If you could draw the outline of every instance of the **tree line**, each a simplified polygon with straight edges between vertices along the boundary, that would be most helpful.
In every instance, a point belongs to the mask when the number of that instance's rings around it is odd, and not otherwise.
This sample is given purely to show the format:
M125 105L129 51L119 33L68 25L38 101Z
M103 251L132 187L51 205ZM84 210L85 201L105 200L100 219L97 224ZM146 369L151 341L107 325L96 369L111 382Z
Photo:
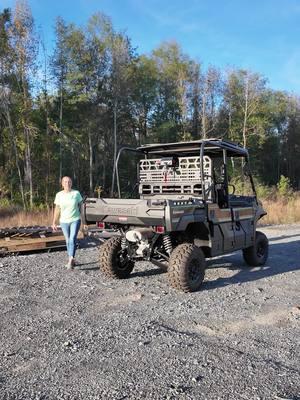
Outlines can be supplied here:
M102 13L92 14L85 26L67 23L59 16L55 22L55 46L50 55L43 41L41 32L37 31L28 2L19 0L14 9L0 10L0 197L9 196L12 201L21 203L24 208L32 208L36 204L50 204L62 176L70 175L83 193L92 194L100 187L109 195L113 195L115 188L114 162L119 148L123 146L135 147L146 143L182 141L211 137L220 137L239 142L250 150L253 172L263 185L276 185L282 175L288 178L294 190L300 188L300 98L292 93L270 89L266 78L257 72L236 68L221 69L211 65L206 68L198 61L191 58L175 41L162 43L149 54L139 54L126 33L115 29L110 18ZM124 187L129 189L135 169L134 156L124 156L121 162L121 180Z

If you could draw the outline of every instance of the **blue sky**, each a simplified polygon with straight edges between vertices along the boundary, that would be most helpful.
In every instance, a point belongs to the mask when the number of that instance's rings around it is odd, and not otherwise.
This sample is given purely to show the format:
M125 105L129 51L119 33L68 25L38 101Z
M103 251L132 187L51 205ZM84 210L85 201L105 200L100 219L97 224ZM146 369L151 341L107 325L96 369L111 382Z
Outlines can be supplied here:
M210 64L223 69L229 66L244 68L263 74L268 80L270 88L288 91L300 95L300 0L188 0L33 0L28 0L37 25L42 28L47 46L50 52L54 40L53 29L56 16L61 16L68 22L73 22L82 26L93 13L100 11L111 17L114 27L118 30L126 31L138 53L149 53L163 41L175 39L182 47L183 51L206 66ZM0 0L0 9L7 7L14 7L15 0Z

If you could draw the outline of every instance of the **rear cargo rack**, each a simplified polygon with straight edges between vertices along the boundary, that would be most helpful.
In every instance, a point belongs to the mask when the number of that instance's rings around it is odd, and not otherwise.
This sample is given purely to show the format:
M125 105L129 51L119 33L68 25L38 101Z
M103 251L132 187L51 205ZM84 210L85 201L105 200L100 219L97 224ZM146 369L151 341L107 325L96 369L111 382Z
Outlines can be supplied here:
M192 194L198 196L202 196L200 164L200 157L179 157L175 166L165 164L162 159L144 159L140 160L140 178L139 193L142 195L167 194ZM203 163L204 179L205 185L211 185L212 167L211 158L208 156L203 156Z

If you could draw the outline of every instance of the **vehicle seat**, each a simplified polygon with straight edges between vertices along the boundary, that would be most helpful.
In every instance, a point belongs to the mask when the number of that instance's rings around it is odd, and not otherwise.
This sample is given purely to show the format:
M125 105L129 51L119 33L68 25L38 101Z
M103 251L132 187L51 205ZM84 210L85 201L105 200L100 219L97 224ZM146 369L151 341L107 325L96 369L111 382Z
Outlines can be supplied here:
M217 184L216 187L216 201L218 204L220 208L228 208L228 196L226 192L224 184Z

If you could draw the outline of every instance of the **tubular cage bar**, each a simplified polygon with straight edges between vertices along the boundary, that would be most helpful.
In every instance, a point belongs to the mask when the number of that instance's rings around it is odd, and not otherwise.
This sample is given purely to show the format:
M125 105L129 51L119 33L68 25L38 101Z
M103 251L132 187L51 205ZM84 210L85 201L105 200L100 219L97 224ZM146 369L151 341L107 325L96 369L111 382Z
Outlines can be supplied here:
M181 194L201 196L203 201L210 200L212 193L211 189L213 184L212 179L213 171L212 160L217 154L223 159L224 169L225 187L227 188L228 181L227 172L227 157L245 157L247 163L249 163L249 158L248 151L242 147L233 143L216 139L205 139L200 141L152 145L147 145L136 148L124 147L120 149L116 161L116 173L118 193L119 198L121 198L120 182L118 167L120 156L125 151L135 152L144 155L144 159L139 161L139 194L142 196L151 196L157 194L172 194L176 195ZM162 159L157 159L148 158L148 155L155 155L163 157L173 157L177 160L175 165L168 165L168 163L161 162ZM251 185L256 198L255 189L251 172L250 175ZM192 156L185 156L188 152Z

